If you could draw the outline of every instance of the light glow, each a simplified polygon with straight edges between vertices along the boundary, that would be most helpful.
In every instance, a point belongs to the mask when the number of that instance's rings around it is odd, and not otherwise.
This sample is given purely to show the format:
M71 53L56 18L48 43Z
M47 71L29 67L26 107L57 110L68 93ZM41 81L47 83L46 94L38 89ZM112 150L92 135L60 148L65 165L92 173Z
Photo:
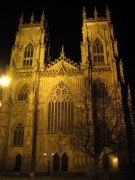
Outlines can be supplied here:
M4 76L0 78L0 85L3 86L8 86L8 85L10 81L11 80L7 77L4 77Z
M113 163L112 161L113 165L113 170L118 170L118 157L113 157Z
M47 153L44 153L44 156L47 156Z
M117 157L114 157L113 160L114 163L118 162L117 161Z
M47 156L47 153L45 151L44 156ZM54 153L51 153L52 156L54 156Z

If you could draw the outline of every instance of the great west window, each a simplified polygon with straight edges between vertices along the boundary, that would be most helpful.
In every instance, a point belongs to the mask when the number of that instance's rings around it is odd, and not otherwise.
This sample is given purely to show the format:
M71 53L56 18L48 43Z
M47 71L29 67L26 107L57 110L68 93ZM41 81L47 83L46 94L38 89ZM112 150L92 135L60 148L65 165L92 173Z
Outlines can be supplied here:
M64 82L60 81L58 85L55 87L51 93L49 102L48 107L48 132L55 133L62 131L62 132L67 133L71 132L73 128L73 105L72 96L70 90L67 85L64 84Z

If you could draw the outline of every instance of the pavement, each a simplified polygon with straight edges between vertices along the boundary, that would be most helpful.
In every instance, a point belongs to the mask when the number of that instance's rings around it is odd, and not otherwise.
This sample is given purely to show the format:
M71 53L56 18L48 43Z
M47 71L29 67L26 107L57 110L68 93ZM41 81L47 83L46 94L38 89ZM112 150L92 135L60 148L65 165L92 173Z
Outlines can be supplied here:
M97 178L92 177L88 175L86 176L37 176L31 177L33 176L29 177L31 176L14 175L10 176L9 175L5 176L4 175L0 175L0 180L135 180L135 177L127 176L121 176L117 175L113 176L115 175L108 177L110 176L105 177L101 177L97 179Z
M29 177L27 176L28 177L17 176L19 177L15 176L7 176L3 177L5 176L0 176L0 180L92 180L90 178L86 177L54 177L48 176L34 177Z

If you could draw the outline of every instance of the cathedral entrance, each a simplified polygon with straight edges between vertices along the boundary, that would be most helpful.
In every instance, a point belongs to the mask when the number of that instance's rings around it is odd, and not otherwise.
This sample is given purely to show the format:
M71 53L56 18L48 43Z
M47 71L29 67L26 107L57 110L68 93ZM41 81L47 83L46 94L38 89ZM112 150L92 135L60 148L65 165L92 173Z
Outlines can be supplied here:
M60 171L60 158L58 154L56 153L53 157L53 171L55 172Z
M62 172L65 171L63 172L68 171L68 157L66 153L65 152L62 156L61 161L61 170Z
M19 153L16 157L15 162L15 166L14 171L18 171L17 172L21 170L22 158L22 157Z
M53 171L56 172L63 172L68 171L68 157L66 153L63 154L61 158L60 157L57 152L53 157Z

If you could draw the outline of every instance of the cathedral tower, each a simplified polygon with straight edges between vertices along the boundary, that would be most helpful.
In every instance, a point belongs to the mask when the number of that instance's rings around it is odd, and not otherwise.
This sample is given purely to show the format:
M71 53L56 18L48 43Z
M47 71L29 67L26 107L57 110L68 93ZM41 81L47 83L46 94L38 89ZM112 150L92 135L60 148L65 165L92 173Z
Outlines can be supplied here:
M48 38L49 34L48 29L45 18L44 11L42 13L40 22L34 22L34 13L32 13L29 23L24 23L23 13L20 19L19 28L19 29L16 34L15 44L12 49L12 53L11 57L10 66L12 66L19 71L24 71L29 69L29 71L33 71L33 70L38 68L41 71L43 71L45 64L48 60L48 55L47 57L48 51Z

